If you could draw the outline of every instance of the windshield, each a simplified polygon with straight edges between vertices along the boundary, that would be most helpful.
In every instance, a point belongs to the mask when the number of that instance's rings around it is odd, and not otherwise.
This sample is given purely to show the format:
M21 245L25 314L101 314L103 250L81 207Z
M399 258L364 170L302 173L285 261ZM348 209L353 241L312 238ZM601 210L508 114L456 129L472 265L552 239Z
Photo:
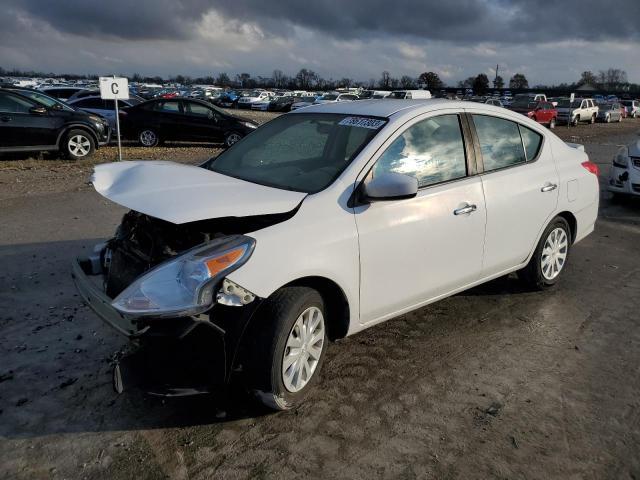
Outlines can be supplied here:
M520 107L527 108L531 105L532 106L536 105L532 98L528 97L522 97L516 99L512 102L511 107L516 108Z
M305 97L300 97L299 101L301 102L305 102L312 103L316 100L316 97L308 96L303 96Z
M406 96L406 92L402 91L398 91L400 92L392 92L385 98L392 99L404 99Z
M336 100L338 97L338 95L334 94L326 94L321 97L321 100Z
M44 105L49 108L55 107L62 110L71 111L75 110L64 103L58 100L38 92L32 91L19 91L18 93L38 102Z
M386 123L386 119L367 117L360 117L338 114L307 113L281 116L267 123L230 148L204 167L219 173L251 182L283 189L311 193L318 192L329 186L348 165L359 152L377 133Z

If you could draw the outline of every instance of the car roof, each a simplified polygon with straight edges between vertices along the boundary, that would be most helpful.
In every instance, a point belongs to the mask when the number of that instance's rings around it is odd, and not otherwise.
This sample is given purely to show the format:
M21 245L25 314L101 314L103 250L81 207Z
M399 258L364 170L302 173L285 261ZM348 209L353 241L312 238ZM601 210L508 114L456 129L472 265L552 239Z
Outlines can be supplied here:
M320 105L314 105L306 108L302 111L296 110L292 114L303 113L329 113L353 115L381 117L389 117L401 111L405 111L423 109L426 111L435 110L449 107L454 108L460 108L464 103L457 101L441 99L401 100L378 99L372 100L361 100L350 102L329 103Z

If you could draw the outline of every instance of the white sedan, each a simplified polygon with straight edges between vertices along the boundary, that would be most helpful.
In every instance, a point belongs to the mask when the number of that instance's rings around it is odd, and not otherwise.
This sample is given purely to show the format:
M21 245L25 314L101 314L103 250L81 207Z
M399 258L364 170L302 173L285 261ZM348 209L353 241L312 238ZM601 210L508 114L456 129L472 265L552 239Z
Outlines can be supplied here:
M617 152L613 160L609 175L609 182L608 189L615 195L631 195L640 196L640 140L637 140L626 146L621 147Z
M148 367L164 379L155 392L170 395L214 391L237 377L267 406L286 410L301 403L317 379L330 342L514 271L536 290L554 286L565 269L572 246L593 231L599 204L598 171L580 146L564 144L556 135L524 116L490 105L451 101L374 100L313 106L273 119L200 168L171 162L136 161L97 165L93 178L94 188L105 197L130 209L114 237L74 264L73 276L84 299L105 321L155 355Z

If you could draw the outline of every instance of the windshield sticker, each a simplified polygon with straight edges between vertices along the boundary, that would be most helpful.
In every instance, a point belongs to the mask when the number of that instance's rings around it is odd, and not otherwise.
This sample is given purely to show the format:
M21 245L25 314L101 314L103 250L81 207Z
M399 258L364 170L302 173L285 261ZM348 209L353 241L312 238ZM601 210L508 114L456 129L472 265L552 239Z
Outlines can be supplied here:
M339 122L339 125L345 126L358 127L377 130L378 129L385 124L385 121L380 119L360 117L347 117Z

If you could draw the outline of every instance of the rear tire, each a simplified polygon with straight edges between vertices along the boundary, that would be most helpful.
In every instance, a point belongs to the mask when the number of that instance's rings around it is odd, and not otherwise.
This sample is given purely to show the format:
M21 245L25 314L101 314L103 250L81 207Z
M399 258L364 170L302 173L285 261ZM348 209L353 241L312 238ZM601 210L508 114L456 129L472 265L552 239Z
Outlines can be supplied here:
M160 141L159 135L155 129L149 128L145 128L140 131L138 135L138 140L141 146L146 147L154 147L158 145Z
M83 130L75 129L68 132L63 141L62 149L65 155L72 160L80 160L89 157L95 150L95 142L91 135Z
M549 129L555 129L556 125L556 119L554 118L552 118L549 124Z
M328 342L326 331L325 309L322 297L316 290L307 287L294 286L283 288L272 295L261 307L253 323L254 327L250 333L247 366L249 388L261 403L273 410L287 410L296 407L302 403L318 379Z
M620 114L618 121L618 123L621 123L623 118L622 114L621 116Z
M595 114L591 116L590 122L591 124L595 124L596 122L596 116Z
M537 290L542 290L551 287L556 284L565 268L569 257L569 252L572 240L571 231L568 222L563 218L558 216L553 219L544 231L533 255L526 267L517 272L520 279L531 288Z

